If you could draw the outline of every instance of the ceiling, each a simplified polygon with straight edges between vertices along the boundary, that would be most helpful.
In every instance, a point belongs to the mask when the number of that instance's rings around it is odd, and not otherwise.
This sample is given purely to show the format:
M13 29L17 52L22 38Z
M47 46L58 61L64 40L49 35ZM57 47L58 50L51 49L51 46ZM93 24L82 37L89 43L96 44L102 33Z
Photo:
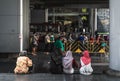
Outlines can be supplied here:
M44 8L57 7L63 7L67 5L85 5L85 7L89 7L89 5L96 5L97 6L98 5L102 7L103 7L104 4L105 7L109 7L109 0L30 0L30 6L36 8Z

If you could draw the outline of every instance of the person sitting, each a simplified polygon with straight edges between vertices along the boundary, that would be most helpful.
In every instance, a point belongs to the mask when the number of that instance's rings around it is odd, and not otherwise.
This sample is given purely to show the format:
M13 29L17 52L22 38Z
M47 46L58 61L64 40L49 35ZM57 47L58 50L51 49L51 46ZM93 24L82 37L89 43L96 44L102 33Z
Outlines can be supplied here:
M24 74L29 73L29 67L33 66L32 65L32 60L30 59L26 56L27 54L27 52L25 51L23 51L19 53L19 57L18 57L16 62L16 66L14 70L14 73L17 74Z
M74 72L74 67L77 67L78 69L78 65L74 58L73 59L72 53L69 49L66 53L65 58L64 56L62 61L63 67L63 72L67 74L73 74Z
M53 53L51 55L50 70L50 72L54 74L62 73L63 72L62 69L63 71L62 61L62 57L64 57L66 52L65 53L64 43L62 42L64 37L63 36L59 36L58 38L54 43L53 49Z
M86 49L83 53L83 55L80 59L80 62L81 66L79 70L80 74L87 75L88 75L92 74L93 70L91 66L91 59L89 55L89 53Z

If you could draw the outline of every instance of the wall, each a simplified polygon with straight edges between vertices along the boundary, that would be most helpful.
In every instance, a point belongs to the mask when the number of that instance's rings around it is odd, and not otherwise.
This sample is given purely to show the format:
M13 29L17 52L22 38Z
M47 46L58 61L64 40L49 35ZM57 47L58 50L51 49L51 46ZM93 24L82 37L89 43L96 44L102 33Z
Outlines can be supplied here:
M19 52L20 50L20 42L19 38L20 30L20 15L21 17L20 12L20 0L0 0L0 53L6 53L15 52ZM27 40L26 37L28 38L29 33L28 35L29 30L27 29L29 29L28 22L28 16L27 18L28 14L27 16L28 13L26 9L25 8L28 8L26 7L30 5L26 5L26 3L24 5L24 16L23 14L22 17L25 17L23 22L24 22L23 24L24 28L23 26L24 31L23 31L25 35L24 35L24 43L23 48L26 49L27 47L27 43L28 42ZM29 0L26 1L27 0L23 0L25 3L25 1L27 2L28 1L29 3ZM27 42L26 41L25 43L26 40Z
M19 11L20 8L19 7L18 0L0 0L0 52L14 52L12 51L17 52L19 51L19 46L20 48L19 43L19 28L20 28L19 24L20 20L19 22L20 19L19 14L20 16Z

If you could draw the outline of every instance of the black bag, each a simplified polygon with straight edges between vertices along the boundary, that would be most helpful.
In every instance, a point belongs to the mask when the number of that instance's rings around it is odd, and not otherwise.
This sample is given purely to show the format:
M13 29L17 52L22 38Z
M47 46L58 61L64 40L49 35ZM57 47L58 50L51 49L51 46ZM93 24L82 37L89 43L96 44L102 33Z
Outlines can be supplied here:
M50 66L50 72L53 74L59 74L63 73L63 69L62 65L56 65L55 62L54 63L51 59Z
M54 52L51 56L51 60L57 65L61 65L60 64L62 65L62 53L61 55L60 49L56 48L54 48Z

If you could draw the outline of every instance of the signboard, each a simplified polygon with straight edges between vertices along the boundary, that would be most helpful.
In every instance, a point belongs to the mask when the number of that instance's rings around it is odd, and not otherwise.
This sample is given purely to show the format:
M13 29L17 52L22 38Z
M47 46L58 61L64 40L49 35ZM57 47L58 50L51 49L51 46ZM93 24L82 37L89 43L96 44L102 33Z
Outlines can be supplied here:
M109 32L110 24L110 16L109 12L110 14L109 9L105 9L101 8L103 9L98 9L97 14L98 12L97 17L97 31L100 33L108 33Z

